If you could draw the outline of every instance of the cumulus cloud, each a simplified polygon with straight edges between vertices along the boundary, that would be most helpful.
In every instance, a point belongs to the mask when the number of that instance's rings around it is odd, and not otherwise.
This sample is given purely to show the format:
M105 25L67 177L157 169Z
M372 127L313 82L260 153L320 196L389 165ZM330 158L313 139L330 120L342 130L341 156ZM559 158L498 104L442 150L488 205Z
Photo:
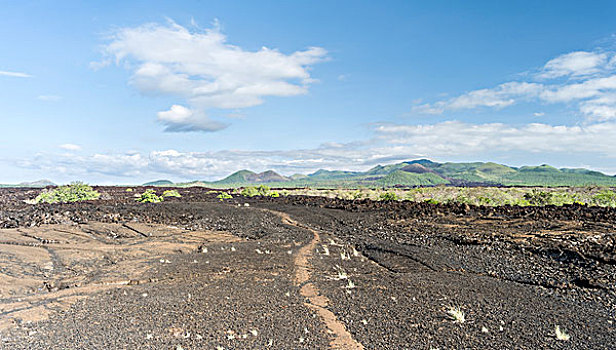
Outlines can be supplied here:
M183 119L181 128L174 124L170 127L167 119L160 120L167 125L167 131L213 131L211 121L207 119L205 111L213 108L224 109L245 108L262 104L266 96L293 96L307 93L309 85L315 81L310 75L311 66L326 59L327 51L319 47L313 47L287 54L265 47L255 51L248 51L227 42L227 37L216 27L202 31L192 31L171 21L165 25L157 24L148 24L136 27L118 29L112 36L108 44L104 46L105 62L114 61L118 64L122 64L132 71L130 83L143 93L175 96L184 99L189 105L193 115Z
M166 125L165 131L172 132L200 131L207 132L217 131L226 128L227 124L212 120L199 111L196 112L181 105L172 105L170 109L166 111L162 111L157 113L159 121Z
M553 104L559 103L574 106L579 114L591 121L595 120L606 120L615 118L616 102L613 97L616 91L616 55L612 52L592 52L578 51L559 56L547 62L537 74L530 76L535 80L507 82L492 88L474 90L449 99L420 105L413 107L413 111L428 114L441 114L447 111L454 111L466 109L474 109L482 107L501 109L517 103L526 102Z
M26 73L20 72L4 71L0 71L0 76L14 77L23 78L29 78L34 77L31 75Z
M541 84L521 82L509 82L500 85L492 89L482 89L473 91L445 101L440 101L433 104L425 104L415 107L414 110L422 113L433 114L440 114L447 110L474 109L472 108L483 107L504 108L516 102L515 99L521 96L536 96L544 89Z
M419 153L425 153L434 156L448 156L478 154L485 152L539 152L568 154L575 153L590 153L607 157L616 157L616 139L612 136L616 134L616 123L610 122L592 124L584 126L577 126L553 125L538 123L533 123L520 126L516 126L499 123L471 124L458 121L448 121L440 123L427 125L381 125L376 128L377 136L389 143L402 145Z
M61 96L55 95L41 95L37 96L38 101L39 100L49 102L54 102L59 101L63 98Z
M51 175L61 173L74 179L88 179L92 178L136 180L169 177L175 180L216 180L242 168L260 171L272 169L283 174L309 173L322 168L328 169L365 170L375 165L397 162L424 157L447 159L453 157L484 159L488 153L490 158L529 153L559 155L592 163L597 168L605 168L605 159L614 159L616 155L616 123L610 121L581 126L554 125L535 123L516 126L499 123L474 124L457 121L448 121L434 124L415 125L383 124L374 126L375 137L365 141L346 143L327 143L315 148L266 151L244 150L228 150L212 152L181 152L173 149L145 152L130 152L111 154L77 155L73 154L40 154L33 158L16 162L19 167L38 170Z
M559 56L547 62L540 73L539 72L538 77L547 79L552 78L556 78L566 76L578 77L595 74L600 72L608 61L608 55L605 53L578 51Z
M71 144L67 143L68 144L64 144L57 146L60 148L66 150L73 151L77 151L81 150L81 146L75 144Z

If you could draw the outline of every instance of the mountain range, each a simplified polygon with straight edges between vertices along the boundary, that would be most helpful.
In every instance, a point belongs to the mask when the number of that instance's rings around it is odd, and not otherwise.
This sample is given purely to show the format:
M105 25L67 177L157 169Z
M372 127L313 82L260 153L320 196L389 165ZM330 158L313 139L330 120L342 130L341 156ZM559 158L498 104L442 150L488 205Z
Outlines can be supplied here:
M0 184L0 187L22 187L37 188L41 188L49 186L56 186L56 184L48 180L44 179L40 180L31 182L24 182L17 184Z
M327 170L322 169L308 175L300 174L285 177L271 170L260 173L244 170L238 171L221 180L209 182L199 181L176 185L201 185L219 188L266 184L271 187L377 187L446 185L469 186L488 186L492 185L513 186L616 186L616 176L609 176L597 171L580 168L556 168L548 165L515 167L489 162L455 163L451 162L443 163L434 162L427 159L420 159L387 165L378 165L364 172L355 171ZM159 180L158 183L171 184L169 180Z

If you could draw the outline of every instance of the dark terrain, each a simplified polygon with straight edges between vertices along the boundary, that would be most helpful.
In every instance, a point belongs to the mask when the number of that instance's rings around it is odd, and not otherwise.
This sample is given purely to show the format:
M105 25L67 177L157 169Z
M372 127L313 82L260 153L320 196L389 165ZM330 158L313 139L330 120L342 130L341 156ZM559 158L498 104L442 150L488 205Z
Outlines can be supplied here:
M0 189L0 284L0 349L136 349L324 349L615 349L616 335L616 209L580 206L548 207L480 207L403 202L348 201L311 197L251 198L238 197L223 201L203 188L178 189L183 197L166 199L162 204L135 203L133 196L144 188L130 192L118 187L102 187L100 200L76 204L28 205L22 200L34 198L40 189ZM455 321L447 312L458 307L464 314L465 322ZM570 336L569 341L556 338L556 325Z

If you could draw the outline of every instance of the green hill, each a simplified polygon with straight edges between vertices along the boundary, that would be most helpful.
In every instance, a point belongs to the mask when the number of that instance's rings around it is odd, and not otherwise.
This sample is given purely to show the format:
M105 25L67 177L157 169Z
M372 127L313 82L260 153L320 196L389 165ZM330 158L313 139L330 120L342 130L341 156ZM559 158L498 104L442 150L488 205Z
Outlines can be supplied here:
M434 173L425 173L421 174L413 173L401 170L395 170L375 182L380 186L390 187L398 185L405 186L431 186L450 183L451 182Z
M191 183L194 185L223 188L265 184L271 187L287 188L296 187L339 188L374 187L454 185L458 186L471 185L538 186L616 186L616 177L606 175L600 172L586 169L557 168L545 164L537 166L524 166L517 168L491 162L439 163L424 159L375 166L365 172L321 169L308 175L296 174L289 177L281 175L271 170L259 173L248 170L240 170L223 179L214 182L201 181ZM171 185L169 180L161 180L147 184L162 185ZM191 185L190 182L182 185Z
M149 182L143 184L143 186L166 186L175 184L172 181L168 180L158 180Z

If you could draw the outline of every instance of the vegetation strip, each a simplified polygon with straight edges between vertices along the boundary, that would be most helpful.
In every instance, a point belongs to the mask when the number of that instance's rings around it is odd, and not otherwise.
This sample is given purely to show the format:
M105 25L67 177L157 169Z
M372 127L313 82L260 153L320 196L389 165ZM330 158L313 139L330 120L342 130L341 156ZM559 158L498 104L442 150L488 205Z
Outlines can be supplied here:
M287 214L275 211L270 211L282 218L282 223L292 226L307 230L313 234L313 239L299 250L294 262L296 267L295 284L301 287L300 291L301 295L308 299L306 306L314 309L318 314L326 326L334 337L330 344L332 349L348 349L363 350L364 348L362 344L353 339L352 335L348 332L344 324L338 320L334 314L326 308L330 302L328 298L320 293L316 286L312 283L308 282L311 276L311 271L313 268L310 263L313 252L320 240L320 236L317 231L303 225L290 218Z

